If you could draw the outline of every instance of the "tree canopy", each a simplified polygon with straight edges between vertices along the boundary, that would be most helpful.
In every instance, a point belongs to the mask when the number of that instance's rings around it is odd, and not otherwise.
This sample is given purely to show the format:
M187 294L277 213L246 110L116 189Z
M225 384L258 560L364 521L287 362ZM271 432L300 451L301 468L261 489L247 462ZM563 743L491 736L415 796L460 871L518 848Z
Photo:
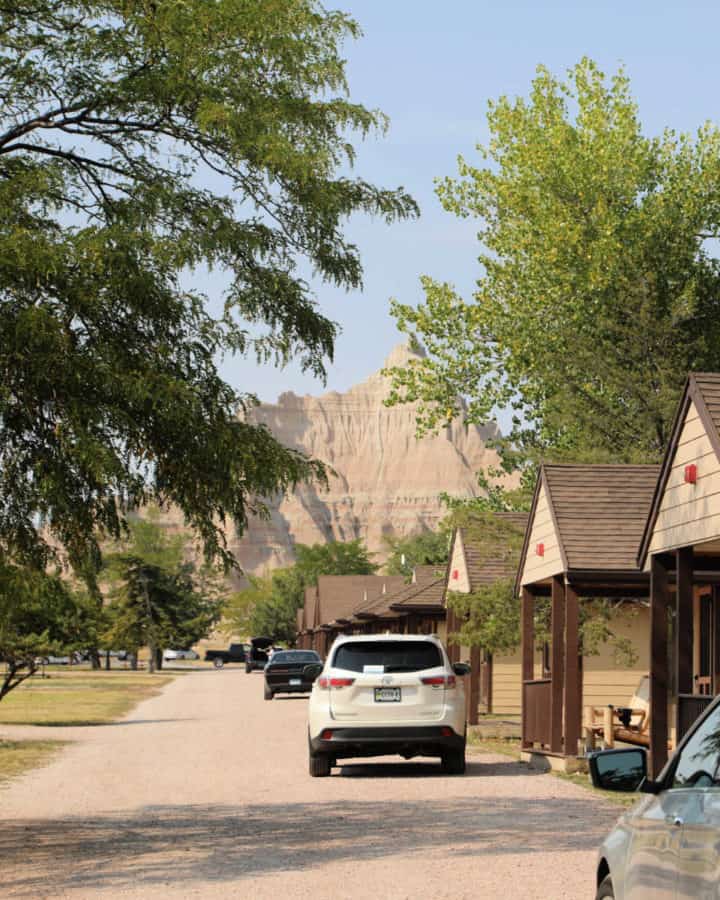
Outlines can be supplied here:
M414 568L420 565L436 565L443 568L446 564L448 559L450 533L448 529L442 528L438 531L424 531L404 537L386 537L385 542L389 555L384 568L388 575L403 575L409 579L412 575Z
M195 572L195 567L184 560L184 545L187 535L170 533L154 520L133 520L130 524L130 538L122 548L106 554L104 573L110 581L108 614L110 622L102 637L105 646L125 649L135 655L142 646L150 647L151 668L162 666L162 649L168 647L186 649L208 634L220 618L221 606L211 578L209 591L205 589L206 575Z
M385 129L383 114L349 101L341 44L360 35L356 22L340 12L328 12L315 0L122 0L0 0L0 548L42 568L61 546L71 563L87 572L99 564L98 538L120 536L127 509L153 500L177 504L209 553L232 565L222 526L229 517L241 531L264 497L323 473L322 467L279 443L246 415L255 398L224 383L217 366L224 354L241 353L282 364L292 358L322 377L338 327L319 311L305 273L348 289L361 286L359 250L344 238L344 221L355 212L368 213L389 221L417 213L415 203L402 189L384 190L348 173L355 159L352 141ZM210 269L222 272L228 288L213 308L194 286Z
M0 660L4 665L4 671L0 677L0 700L36 672L43 657L70 653L74 650L85 649L92 638L97 625L97 605L88 597L74 592L69 585L57 576L9 563L0 555Z
M459 160L459 176L440 179L436 193L448 212L478 221L481 271L473 298L461 298L450 283L422 278L426 300L417 308L395 302L394 311L399 327L421 341L428 350L427 358L395 370L392 402L422 400L420 428L433 428L459 411L458 397L467 398L469 420L485 423L502 408L513 412L513 426L503 445L506 466L546 457L590 461L655 461L664 451L680 389L689 369L714 370L720 368L720 271L712 242L720 230L720 131L708 123L691 137L668 130L658 137L645 137L627 77L622 70L609 79L589 59L583 59L562 81L540 66L527 99L502 97L488 107L489 142L478 148L479 160Z

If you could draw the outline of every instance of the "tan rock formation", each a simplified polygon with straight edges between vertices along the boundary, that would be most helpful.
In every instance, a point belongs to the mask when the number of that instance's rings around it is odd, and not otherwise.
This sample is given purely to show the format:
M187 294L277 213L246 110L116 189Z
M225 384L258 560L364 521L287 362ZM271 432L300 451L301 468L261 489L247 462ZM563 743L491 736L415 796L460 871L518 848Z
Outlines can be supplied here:
M330 479L329 491L313 486L304 486L291 495L271 502L270 521L255 519L242 539L231 538L231 545L245 571L257 573L293 562L293 544L362 538L381 562L383 558L383 534L406 535L435 526L445 513L437 496L443 491L463 497L478 494L476 471L497 461L497 455L484 444L495 430L467 427L457 421L438 434L416 439L416 406L407 404L387 409L382 403L389 393L389 381L378 372L343 394L333 391L317 397L283 393L276 404L263 404L252 412L253 420L265 423L282 443L299 449L329 465L337 474ZM384 366L402 365L414 353L402 344L390 354Z

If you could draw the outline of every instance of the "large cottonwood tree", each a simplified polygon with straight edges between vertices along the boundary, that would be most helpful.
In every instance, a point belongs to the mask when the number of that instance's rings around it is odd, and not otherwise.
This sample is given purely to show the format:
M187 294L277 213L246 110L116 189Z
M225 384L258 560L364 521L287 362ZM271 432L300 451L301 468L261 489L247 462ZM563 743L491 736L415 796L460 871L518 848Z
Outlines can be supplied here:
M347 216L362 211L388 221L416 213L415 204L402 189L387 191L348 174L354 155L351 141L385 128L384 116L349 101L341 45L359 33L352 19L307 0L0 0L0 552L42 568L60 545L76 567L98 566L97 535L120 536L126 510L152 499L177 504L210 553L231 562L221 527L228 516L242 529L258 495L268 495L321 473L321 467L280 444L241 414L253 398L225 384L216 367L226 353L249 353L281 363L293 358L320 376L332 355L337 326L320 313L302 271L349 289L361 285L361 259L342 231ZM217 315L211 315L206 298L185 275L223 269L228 285Z
M459 159L459 176L440 179L436 192L448 212L477 221L481 271L473 297L461 297L450 284L424 278L425 301L417 309L397 302L393 310L401 329L418 337L428 350L427 357L395 372L394 401L422 399L421 428L434 427L458 411L458 397L468 398L468 419L484 423L500 409L512 409L514 426L504 445L524 462L543 456L579 460L656 461L664 449L681 387L689 369L720 369L720 272L712 238L718 236L720 219L720 131L709 123L690 136L667 131L655 139L644 135L627 77L622 71L609 80L586 58L562 80L540 67L527 98L501 98L488 107L489 141L478 149L478 160Z

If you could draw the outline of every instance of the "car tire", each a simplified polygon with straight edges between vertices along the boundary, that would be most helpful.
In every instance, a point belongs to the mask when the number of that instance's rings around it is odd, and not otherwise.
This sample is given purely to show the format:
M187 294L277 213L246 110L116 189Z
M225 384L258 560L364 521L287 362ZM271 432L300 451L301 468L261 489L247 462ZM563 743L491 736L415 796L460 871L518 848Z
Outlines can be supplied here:
M611 877L608 874L603 880L599 886L596 895L596 900L614 900L615 896Z
M455 750L450 750L445 752L442 757L442 767L445 774L452 775L460 775L464 774L466 769L465 748Z
M330 757L325 754L320 754L316 755L310 755L309 760L309 774L313 777L326 777L330 776L332 767Z
M214 667L218 669L222 669L224 665L224 661L220 658L216 658L213 662Z
M272 700L274 696L274 692L269 688L267 684L265 684L264 689L264 699L267 700Z

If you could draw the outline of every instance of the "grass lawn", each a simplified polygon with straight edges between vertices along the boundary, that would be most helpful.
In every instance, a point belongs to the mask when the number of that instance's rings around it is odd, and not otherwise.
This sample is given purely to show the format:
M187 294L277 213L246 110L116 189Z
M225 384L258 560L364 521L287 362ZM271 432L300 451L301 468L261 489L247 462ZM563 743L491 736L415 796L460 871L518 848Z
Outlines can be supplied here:
M0 786L5 782L29 769L38 767L48 762L65 744L61 741L10 741L0 740Z
M151 675L143 672L113 672L81 670L76 672L68 671L53 671L45 677L35 676L11 692L0 704L0 724L16 724L58 726L100 725L112 722L125 715L139 702L154 695L179 673Z
M589 791L596 796L605 799L614 804L624 807L629 807L638 799L638 795L633 793L619 793L600 790L594 787L588 775L582 773L568 774L553 772L547 772L555 777L571 782ZM468 734L468 746L475 750L506 755L516 760L520 761L520 743L515 739L504 739L500 738L484 739L474 732L470 727Z

